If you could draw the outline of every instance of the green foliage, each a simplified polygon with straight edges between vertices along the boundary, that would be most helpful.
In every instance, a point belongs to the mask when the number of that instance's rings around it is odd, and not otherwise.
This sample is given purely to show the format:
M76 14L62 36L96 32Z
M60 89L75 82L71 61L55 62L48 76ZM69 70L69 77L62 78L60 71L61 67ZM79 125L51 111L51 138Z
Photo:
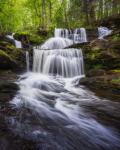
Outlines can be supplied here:
M31 43L36 44L42 44L47 38L47 37L36 35L38 34L30 34L30 39L29 39Z
M116 69L118 70L111 70L116 73L120 73L120 69Z
M104 0L104 4L102 0L50 0L1 0L0 3L0 32L5 32L3 33L10 32L23 32L23 31L31 33L32 32L40 29L47 30L52 29L56 27L69 28L73 28L85 26L90 27L88 28L95 26L96 21L112 15L119 14L120 10L120 1L116 0L117 1L109 0ZM117 38L119 37L114 37Z

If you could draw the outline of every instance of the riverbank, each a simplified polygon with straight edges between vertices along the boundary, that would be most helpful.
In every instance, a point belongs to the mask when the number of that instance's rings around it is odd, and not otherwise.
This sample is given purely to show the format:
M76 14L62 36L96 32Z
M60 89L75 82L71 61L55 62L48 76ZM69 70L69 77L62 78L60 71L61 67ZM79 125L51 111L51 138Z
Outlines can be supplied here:
M118 102L116 101L120 101L120 81L119 76L120 78L120 73L111 72L110 74L109 71L106 75L106 72L104 75L100 76L87 77L81 80L80 83L80 84L84 85L94 92L97 96L102 97L104 97L112 100Z
M120 29L118 26L118 24L116 24L117 28L115 28L115 24L113 22L114 26L112 33L108 36L107 36L103 39L95 39L89 42L85 43L77 44L70 46L70 48L81 48L83 52L84 57L85 69L86 78L81 80L80 84L82 84L86 86L96 93L98 96L107 97L111 99L118 100L120 100Z

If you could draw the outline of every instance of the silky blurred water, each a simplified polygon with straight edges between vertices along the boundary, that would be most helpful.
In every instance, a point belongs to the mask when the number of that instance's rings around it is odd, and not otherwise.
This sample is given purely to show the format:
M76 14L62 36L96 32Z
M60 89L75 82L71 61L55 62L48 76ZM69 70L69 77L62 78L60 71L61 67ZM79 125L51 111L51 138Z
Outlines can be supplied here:
M72 78L66 78L59 76L55 76L29 72L29 73L22 75L18 83L20 89L18 93L15 97L10 103L12 109L17 111L17 116L12 116L8 118L9 122L9 127L12 131L14 133L27 140L32 140L36 145L36 149L43 150L120 150L120 141L118 131L111 125L107 126L104 124L99 122L99 118L97 118L95 114L90 111L91 106L112 116L119 116L120 106L118 102L114 102L107 99L103 99L96 96L90 91L83 86L79 85L79 81L81 78L81 76L77 76Z

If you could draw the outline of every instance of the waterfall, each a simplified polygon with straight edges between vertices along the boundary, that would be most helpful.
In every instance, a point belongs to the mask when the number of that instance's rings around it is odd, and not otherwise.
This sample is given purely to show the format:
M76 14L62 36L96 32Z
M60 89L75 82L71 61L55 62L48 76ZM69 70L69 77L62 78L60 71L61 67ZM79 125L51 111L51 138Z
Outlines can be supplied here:
M79 75L84 74L82 70L82 55L81 51L74 49L67 50L34 50L34 72L30 72L21 76L17 83L20 88L13 100L4 107L8 106L10 112L15 112L13 113L6 113L5 116L6 125L11 132L11 137L17 135L24 142L19 142L23 145L26 141L30 141L32 146L36 145L31 149L48 150L102 150L120 150L120 137L116 130L111 127L111 124L116 124L116 119L119 120L120 111L120 107L119 103L114 101L108 100L104 98L100 98L83 86L82 87L79 83L81 76L77 76L75 75ZM54 69L58 74L60 70L63 76L74 76L76 77L70 78L66 78L59 76L54 76ZM104 118L102 123L101 116L104 114L107 121L107 125L104 124ZM112 123L111 122L110 118L113 118ZM29 148L23 147L27 150ZM99 113L101 114L99 118ZM3 140L3 144L5 143ZM79 59L78 61L77 56Z
M70 30L66 29L59 29L55 28L54 37L58 37L69 38Z
M116 124L116 120L119 120L120 112L120 106L118 102L109 100L101 97L102 98L97 97L94 93L87 89L86 87L79 84L81 77L84 77L84 66L82 50L80 49L61 49L74 42L68 38L72 37L75 42L86 41L85 31L83 27L82 29L75 30L76 39L72 31L64 30L64 32L61 30L56 30L55 38L52 38L45 42L42 46L38 46L34 48L33 57L33 72L28 72L20 76L20 78L17 83L19 86L19 90L13 100L8 103L3 107L9 107L2 113L5 114L5 121L11 134L12 139L14 139L16 134L20 139L20 144L24 145L25 141L31 143L32 149L47 150L105 150L120 150L120 136L117 132L117 129L111 126L111 118L113 118L112 125ZM26 61L27 71L29 71L29 52L26 51ZM102 121L102 114L105 115ZM4 139L3 144L8 140ZM15 149L17 146L18 142L14 141L16 142ZM23 149L28 149L25 145ZM5 113L9 108L9 112ZM70 37L71 33L73 35ZM46 50L51 49L53 50Z
M73 44L73 41L66 38L57 37L55 38L51 38L46 41L41 47L38 48L42 49L61 49L69 46Z
M14 39L16 48L22 48L22 44L21 41L15 40Z
M84 69L83 58L82 51L77 49L69 49L61 50L63 49L51 50L41 50L36 49L35 48L34 53L33 71L45 74L59 75L65 77L83 76L84 74Z
M62 49L70 46L74 43L80 43L87 42L87 40L86 29L84 28L80 28L73 31L71 30L66 29L62 29L58 28L60 29L55 28L54 37L51 38L46 41L43 45L39 46L39 49Z
M7 35L6 37L14 41L16 48L22 48L22 44L21 41L15 40L14 37L14 33L11 34L13 35Z
M78 28L80 29L76 29L74 33L74 43L80 43L87 42L87 37L85 28Z
M29 57L29 53L30 52L26 51L26 68L28 73L30 69L29 70L30 66L30 62Z
M61 35L62 32L62 29L59 29L55 28L54 37L62 37L62 33Z
M106 27L98 27L99 40L100 39L102 39L106 36L111 34L112 30L111 30Z
M74 30L74 31L66 29L59 29L55 28L54 36L57 37L61 37L73 40L75 44L76 43L80 43L87 42L87 38L86 29L84 28L79 28Z

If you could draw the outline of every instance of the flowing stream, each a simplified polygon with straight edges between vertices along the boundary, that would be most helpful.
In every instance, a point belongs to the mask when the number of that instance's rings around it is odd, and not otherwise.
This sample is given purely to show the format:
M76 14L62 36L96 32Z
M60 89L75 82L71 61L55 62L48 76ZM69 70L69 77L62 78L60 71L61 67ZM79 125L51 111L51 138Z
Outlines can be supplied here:
M8 117L7 119L9 123L9 128L11 131L25 140L29 140L36 144L35 150L40 150L120 150L120 141L117 129L112 126L108 126L100 122L99 117L96 116L95 112L97 111L102 112L108 114L113 117L118 117L120 108L118 102L113 102L109 100L97 97L90 91L83 86L79 84L80 79L84 76L84 72L82 51L77 49L55 50L42 50L34 49L34 53L33 72L29 72L21 76L18 82L20 89L18 93L15 97L10 103L12 109L17 111L17 115Z
M112 30L111 30L106 27L98 27L98 31L99 37L97 38L102 39L106 36L110 35L112 32Z

